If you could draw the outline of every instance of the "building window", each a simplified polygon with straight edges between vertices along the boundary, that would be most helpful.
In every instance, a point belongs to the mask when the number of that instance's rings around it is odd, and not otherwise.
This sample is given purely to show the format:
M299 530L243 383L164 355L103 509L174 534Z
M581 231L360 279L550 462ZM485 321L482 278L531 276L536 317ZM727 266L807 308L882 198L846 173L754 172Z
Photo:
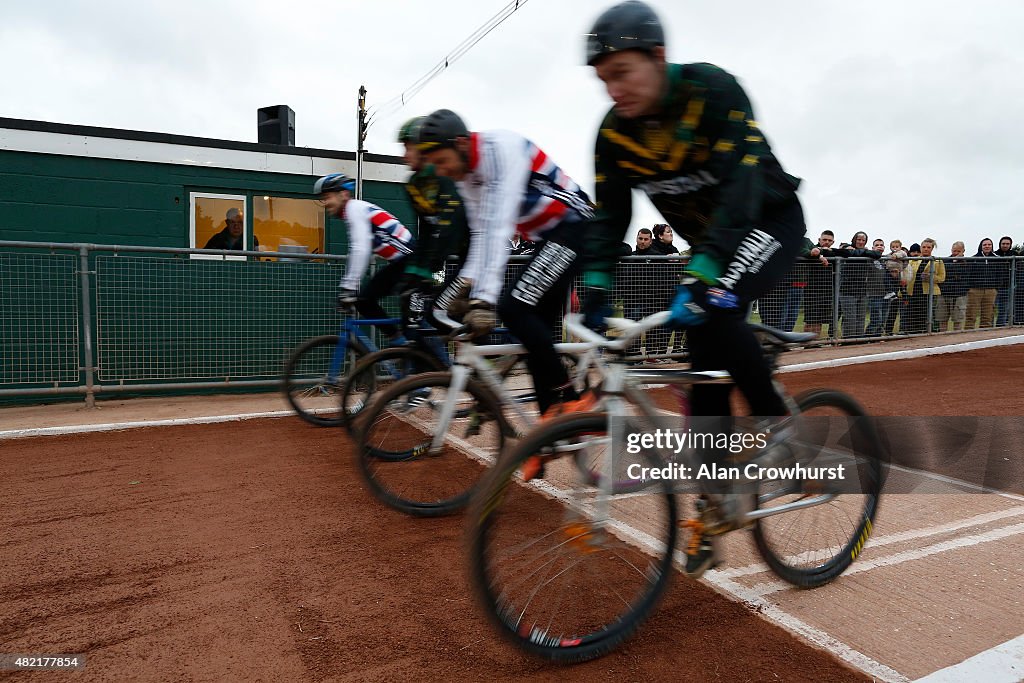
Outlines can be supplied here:
M190 247L201 249L221 249L246 250L248 232L245 210L246 196L195 192L190 194L191 207L190 228ZM199 255L195 254L192 258L235 259L244 259L244 256Z
M325 213L321 204L315 200L258 195L253 197L253 234L258 240L258 248L262 251L322 254L325 250Z

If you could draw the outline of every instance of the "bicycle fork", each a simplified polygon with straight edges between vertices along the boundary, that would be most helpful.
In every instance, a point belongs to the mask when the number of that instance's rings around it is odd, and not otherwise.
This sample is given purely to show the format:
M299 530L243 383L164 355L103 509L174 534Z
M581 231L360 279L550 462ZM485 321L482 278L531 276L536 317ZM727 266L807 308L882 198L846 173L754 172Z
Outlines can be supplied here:
M603 473L598 478L598 491L593 504L592 524L597 528L604 528L611 518L610 507L615 487L615 459L616 443L613 437L613 417L624 415L624 402L622 398L625 381L625 366L620 363L612 363L609 367L600 392L605 398L605 408L608 420L607 427L608 446L603 455L601 466Z
M454 364L451 369L451 379L447 394L441 408L438 426L433 435L429 451L431 455L437 455L443 447L444 442L448 427L455 412L458 398L465 388L467 384L471 368L462 364Z

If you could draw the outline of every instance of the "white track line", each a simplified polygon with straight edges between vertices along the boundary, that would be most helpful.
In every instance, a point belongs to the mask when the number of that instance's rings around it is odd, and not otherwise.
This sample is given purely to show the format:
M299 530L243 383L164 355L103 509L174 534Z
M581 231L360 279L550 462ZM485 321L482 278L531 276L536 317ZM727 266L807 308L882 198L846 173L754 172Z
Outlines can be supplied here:
M721 592L755 609L761 615L794 634L824 649L878 680L900 683L906 683L910 680L898 672L840 641L824 631L815 627L784 611L774 604L741 585L721 576L713 576L710 572L705 574L704 581L710 584Z
M1024 680L1024 634L970 658L958 664L945 668L919 679L914 683L959 683L963 681L983 681L987 683L1017 683Z
M959 488L966 488L979 493L988 494L994 494L1014 501L1024 502L1024 496L995 489L952 477L929 472L915 468L910 468L898 465L894 465L890 463L888 467L893 470L908 473L946 483ZM941 492L922 492L925 495L936 495ZM941 493L945 494L950 492L943 492ZM885 494L885 488L882 493Z
M758 614L797 636L822 648L876 679L896 683L908 683L909 679L896 671L838 640L826 632L813 626L786 612L749 589L721 576L712 576L713 572L707 572L703 580L728 598L743 603L756 610ZM663 552L664 544L646 533L620 520L610 520L610 527L632 539L643 548L652 553ZM569 494L543 480L534 480L527 484L546 495L572 507L578 507L578 503L570 498ZM674 554L677 565L686 562L679 549Z
M5 439L121 430L147 427L204 424L262 418L281 417L295 414L291 411L270 411L272 412L246 413L232 415L131 422L21 429L0 431L0 440ZM777 372L785 373L890 360L923 357L931 355L954 353L1024 343L1024 334L1006 337L915 349L841 358L783 366Z
M1006 337L938 346L881 353L788 365L781 367L778 372L784 373L805 371L809 370L892 360L910 359L933 355L955 353L1024 343L1024 335L1015 335Z
M930 527L913 529L906 531L878 537L872 537L866 545L871 548L903 542L951 532L975 526L983 525L1010 517L1024 515L1024 507L1016 507L983 514L955 522ZM731 569L719 570L710 570L716 575L731 579L770 571L766 565L759 563Z
M211 424L261 418L274 418L295 415L293 411L287 410L256 413L245 413L241 414L143 421L79 425L54 427L19 429L0 431L0 440L40 436L46 436L124 430L139 428L186 425Z
M779 607L759 596L753 594L750 590L723 577L711 577L712 571L705 575L706 582L727 597L757 608L758 613L790 632L822 648L877 679L897 683L910 683L908 679L894 670L841 642L825 632L783 611ZM633 540L637 545L653 554L664 552L664 543L627 523L620 520L609 520L609 526L619 534ZM536 479L529 482L515 481L520 485L526 486L571 508L586 512L578 501L573 498L570 491L563 490L543 479ZM449 436L455 446L474 459L479 459L479 455L474 452L472 446L461 439ZM676 550L674 559L678 565L684 562L681 551Z
M892 669L845 644L825 632L783 611L776 605L753 593L748 589L723 577L713 577L709 571L704 580L728 598L741 602L756 609L759 614L797 636L818 646L878 680L896 683L909 683L909 679ZM609 520L609 526L620 535L628 538L642 548L653 554L664 552L664 543L627 523L620 520ZM582 512L587 512L571 494L542 479L536 479L527 483L516 480L518 484L529 487L550 498ZM677 566L685 562L681 550L675 550L674 557Z
M999 540L1024 533L1024 522L969 536L956 538L920 548L901 552L879 558L860 561L844 572L843 577L868 571L878 568L891 566L921 559L940 553ZM760 584L749 589L754 595L762 596L793 588L791 584L779 581Z

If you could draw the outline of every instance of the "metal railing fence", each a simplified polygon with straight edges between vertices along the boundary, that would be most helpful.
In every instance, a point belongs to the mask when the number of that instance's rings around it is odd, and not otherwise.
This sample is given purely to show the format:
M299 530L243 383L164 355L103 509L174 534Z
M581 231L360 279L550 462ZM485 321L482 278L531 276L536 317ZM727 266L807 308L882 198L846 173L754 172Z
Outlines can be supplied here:
M334 307L335 292L344 268L345 256L0 241L0 397L83 394L90 405L98 393L275 386L289 351L307 337L336 333L341 321ZM819 331L819 343L827 344L909 334L925 334L1024 323L1024 265L1019 258L903 259L831 258L824 264L815 259L799 259L788 276L752 306L752 319L787 330ZM613 299L616 314L636 319L663 309L672 296L687 261L679 257L623 257L618 265ZM660 328L638 341L631 354L638 359L678 356L684 349L684 333ZM506 286L515 281L529 257L512 257L503 275ZM391 298L385 307L397 315L397 302Z

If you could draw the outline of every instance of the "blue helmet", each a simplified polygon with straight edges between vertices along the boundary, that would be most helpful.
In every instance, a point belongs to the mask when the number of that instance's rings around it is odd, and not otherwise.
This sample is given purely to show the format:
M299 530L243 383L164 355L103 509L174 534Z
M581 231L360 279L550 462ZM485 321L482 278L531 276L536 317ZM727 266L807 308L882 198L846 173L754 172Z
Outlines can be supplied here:
M341 173L333 173L319 178L314 185L313 194L321 194L327 192L334 192L344 190L355 193L355 180Z

